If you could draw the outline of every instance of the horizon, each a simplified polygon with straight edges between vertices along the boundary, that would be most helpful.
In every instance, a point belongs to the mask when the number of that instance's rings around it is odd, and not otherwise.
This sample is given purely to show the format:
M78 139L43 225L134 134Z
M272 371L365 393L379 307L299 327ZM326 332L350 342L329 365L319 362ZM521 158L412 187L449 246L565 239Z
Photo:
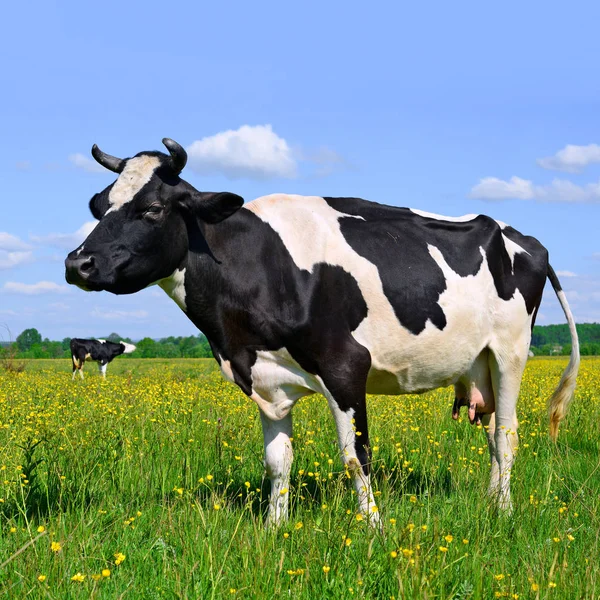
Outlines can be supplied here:
M157 286L129 296L84 292L65 283L63 261L67 253L78 246L96 223L88 210L88 199L114 181L114 176L92 160L89 149L95 142L106 152L122 157L161 147L161 138L172 137L187 149L190 160L182 176L199 190L238 192L247 201L274 192L357 197L451 216L485 213L539 239L549 251L577 323L600 322L600 245L596 231L600 215L600 82L592 76L600 44L594 27L600 6L590 2L578 4L589 18L547 4L506 2L499 8L471 3L461 11L452 6L380 6L367 13L358 4L283 6L268 1L256 7L234 2L236 19L230 19L231 6L191 6L155 17L152 1L141 12L136 6L105 2L100 7L67 1L58 6L40 4L35 10L14 4L5 9L6 23L27 23L27 28L6 28L0 41L8 90L0 102L5 143L0 149L3 217L0 227L0 324L17 333L32 327L53 341L111 330L133 339L196 335L199 331ZM536 325L565 324L565 317L551 289L547 287Z

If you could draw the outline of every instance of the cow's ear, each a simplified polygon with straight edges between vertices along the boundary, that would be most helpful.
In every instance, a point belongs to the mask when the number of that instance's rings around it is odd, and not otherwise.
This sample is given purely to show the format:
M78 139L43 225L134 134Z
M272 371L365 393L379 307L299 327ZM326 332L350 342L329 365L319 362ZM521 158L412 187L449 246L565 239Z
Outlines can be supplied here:
M97 220L100 220L108 210L109 206L108 194L106 190L94 195L91 199L89 203L89 207L92 214Z
M221 221L227 218L237 211L244 203L243 198L235 194L227 192L199 192L194 190L182 203L195 217L207 223L213 224Z

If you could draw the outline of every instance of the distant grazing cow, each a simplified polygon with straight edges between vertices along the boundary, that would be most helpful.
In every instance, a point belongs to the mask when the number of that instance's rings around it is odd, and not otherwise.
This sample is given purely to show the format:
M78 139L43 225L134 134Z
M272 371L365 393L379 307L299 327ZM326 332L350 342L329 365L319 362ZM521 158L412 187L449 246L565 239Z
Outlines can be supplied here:
M330 198L278 194L260 198L242 207L243 199L235 194L200 192L178 177L188 158L183 148L171 139L162 140L171 156L153 151L124 160L104 154L95 145L91 152L98 162L120 176L116 181L89 201L92 214L101 222L66 260L66 280L86 290L107 290L116 294L134 293L157 282L207 337L224 376L238 385L259 407L264 432L265 465L272 484L268 522L277 523L287 517L289 476L292 457L292 408L301 397L316 392L324 394L334 416L343 460L353 475L361 510L376 524L378 517L369 477L370 452L365 395L415 393L455 384L457 399L454 414L466 403L472 422L481 419L486 429L492 465L489 490L503 509L510 509L510 475L517 439L516 404L534 323L547 277L554 288L569 324L572 341L571 360L549 404L553 437L574 391L579 362L578 337L565 295L549 262L547 250L536 240L484 215L445 217L417 210L382 205L355 198Z
M73 338L70 342L70 346L73 366L73 372L72 379L74 379L77 370L83 380L83 371L84 365L86 360L97 361L99 370L103 377L106 377L107 364L119 355L132 353L136 349L135 345L130 344L123 342L118 343L102 340L93 340Z

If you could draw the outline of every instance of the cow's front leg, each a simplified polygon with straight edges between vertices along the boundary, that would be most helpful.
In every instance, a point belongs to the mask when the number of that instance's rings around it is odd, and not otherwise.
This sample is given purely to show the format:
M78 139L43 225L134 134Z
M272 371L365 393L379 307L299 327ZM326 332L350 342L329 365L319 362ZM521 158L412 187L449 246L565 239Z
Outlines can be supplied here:
M291 412L279 420L271 420L262 410L260 411L263 430L265 455L265 466L267 474L271 482L271 490L267 520L267 526L271 527L279 525L288 518L289 492L289 481L293 455L291 440L292 432L292 419Z
M358 406L344 410L333 397L329 396L328 399L330 408L335 420L341 454L342 459L352 478L356 490L360 512L367 518L370 525L379 526L380 519L378 508L375 502L370 480L370 466L371 458L365 400Z
M325 392L330 408L335 420L342 460L350 473L357 493L360 511L372 526L378 526L380 522L378 508L375 502L370 480L371 457L366 406L366 383L371 361L369 351L350 338L345 345L333 352L327 353L327 363L322 377L326 388Z

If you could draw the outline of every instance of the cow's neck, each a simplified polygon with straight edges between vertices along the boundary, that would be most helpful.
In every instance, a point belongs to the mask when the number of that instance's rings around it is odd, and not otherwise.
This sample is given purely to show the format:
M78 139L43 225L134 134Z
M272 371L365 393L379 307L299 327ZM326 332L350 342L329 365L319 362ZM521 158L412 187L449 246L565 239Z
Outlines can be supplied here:
M248 230L246 221L254 217L249 217L246 210L241 210L225 221L213 225L201 224L199 232L201 239L191 239L189 253L171 276L159 282L160 287L172 298L191 320L206 336L212 345L227 353L231 338L229 328L242 325L245 336L250 336L246 343L261 343L253 335L252 316L247 310L248 300L239 284L239 269L236 261L242 246L248 260L248 255L259 250L248 240L247 244L241 240Z

